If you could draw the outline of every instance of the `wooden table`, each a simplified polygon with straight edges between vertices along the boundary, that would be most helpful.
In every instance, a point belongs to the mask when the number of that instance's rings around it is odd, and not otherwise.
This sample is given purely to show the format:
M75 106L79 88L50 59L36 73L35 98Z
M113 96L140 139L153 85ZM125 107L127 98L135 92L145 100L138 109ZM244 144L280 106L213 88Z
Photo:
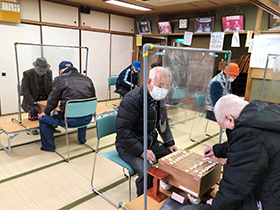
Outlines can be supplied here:
M157 202L151 198L152 197L147 196L147 209L155 210L159 210L162 206L168 197L170 197L172 193L172 188L170 191L166 191L161 189L159 190L168 196L165 200L164 200L160 202ZM144 195L142 195L127 204L125 205L132 210L143 210L144 208ZM215 189L212 191L211 196L215 197L216 193L218 190L219 185L214 185ZM121 210L125 209L121 207L120 210Z
M97 115L103 112L108 111L115 110L106 106L101 105L97 105L96 110L96 115Z
M23 133L29 132L33 130L37 130L39 128L39 124L38 120L34 121L31 121L27 119L23 119L21 124L12 119L12 121L8 122L0 123L0 127L1 129L0 134L4 133L7 135L8 139L7 138L8 143L8 147L6 147L2 144L0 142L0 146L11 158L11 139L18 135L18 134Z
M103 105L97 105L96 110L96 115L102 112L113 110L113 109ZM41 113L43 112L47 104L47 101L40 101L36 102L38 105L38 112Z

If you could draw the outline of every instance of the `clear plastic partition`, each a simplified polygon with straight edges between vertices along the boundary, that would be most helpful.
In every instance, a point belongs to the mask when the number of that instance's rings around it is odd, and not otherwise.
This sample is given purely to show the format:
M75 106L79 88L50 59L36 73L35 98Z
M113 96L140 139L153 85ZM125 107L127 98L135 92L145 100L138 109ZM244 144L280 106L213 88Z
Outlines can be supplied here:
M195 137L202 136L206 136L201 128L201 121L209 121L205 119L205 104L209 87L208 85L213 76L215 57L217 57L216 53L226 54L228 62L230 64L231 51L225 51L204 49L181 47L161 46L149 44L143 46L144 81L148 78L147 82L143 86L144 91L148 91L151 97L155 100L163 100L166 102L161 104L167 108L168 121L171 126L173 135L176 142L177 147L182 148L186 148L190 139L185 139L188 133L195 132ZM149 100L148 95L144 94L143 116L144 120L143 124L144 130L144 170L147 170L147 148L148 126L150 122L148 119L148 114L151 114L151 105L158 106L155 102L148 104ZM161 71L156 70L162 67L155 67L150 70L149 61L160 61L155 57L160 56L163 68ZM144 184L144 209L147 210L147 186ZM163 132L167 125L160 121L160 128ZM212 122L216 125L216 134L218 134L220 129L216 122ZM148 180L146 172L144 175L144 183ZM154 53L150 53L149 48L152 52L156 51L156 55ZM220 131L220 139L222 134ZM175 128L177 131L173 132ZM225 86L227 87L227 81Z
M73 46L55 45L42 44L24 43L15 43L15 53L17 72L17 80L18 96L18 100L19 120L21 120L21 111L22 113L21 104L22 100L20 97L21 89L21 85L23 77L23 72L30 69L34 68L33 64L37 58L44 57L49 65L52 72L52 79L59 75L58 68L59 70L59 65L61 61L68 61L72 62L74 67L80 71L80 54L87 58L88 52L88 48L86 47ZM85 63L81 65L82 67L81 73L82 72L86 74L87 70L87 59Z
M199 111L202 116L205 112L205 103L208 86L209 81L212 79L213 75L215 58L212 53L207 52L189 51L184 51L169 49L165 49L162 54L156 56L162 56L162 66L168 69L171 73L172 77L168 92L165 98L166 105L168 112L168 116L170 120L170 124L172 125L180 123L183 123L187 120L194 118ZM158 60L160 59L155 59L155 55L156 54L152 53L153 60ZM162 81L162 85L166 83L165 81ZM164 88L160 90L165 91ZM197 98L199 98L198 102ZM202 101L200 99L201 97Z
M280 101L280 96L279 92L280 86L280 55L276 56L270 56L268 62L269 60L273 61L273 68L271 69L266 69L267 73L266 71L265 81L263 85L263 93L261 99L270 102L275 102L279 103Z

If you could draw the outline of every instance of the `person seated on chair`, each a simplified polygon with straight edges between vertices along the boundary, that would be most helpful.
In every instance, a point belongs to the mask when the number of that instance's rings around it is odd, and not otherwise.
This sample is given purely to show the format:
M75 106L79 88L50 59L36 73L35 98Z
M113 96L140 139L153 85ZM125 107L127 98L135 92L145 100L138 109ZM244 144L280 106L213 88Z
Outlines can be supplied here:
M230 94L220 98L213 109L219 126L226 131L228 141L221 144L216 144L205 149L203 154L207 157L215 156L219 158L227 158L227 162L223 167L223 176L219 185L219 190L214 198L206 202L210 205L203 206L200 210L235 210L280 209L280 169L279 165L280 161L280 106L277 104L271 104L257 100L250 102L245 101L236 95ZM262 208L257 208L257 203L261 204Z
M54 79L53 88L47 100L47 104L44 111L39 116L40 131L41 141L42 145L41 150L48 151L55 151L55 146L53 133L52 126L55 125L65 126L64 115L65 107L68 100L83 99L95 97L95 89L92 80L88 77L79 73L77 69L73 67L72 63L68 61L62 61L59 65L59 75ZM92 115L78 118L71 118L67 119L68 127L74 127L89 123L92 119ZM78 128L78 139L81 144L85 143L86 139L86 127ZM55 109L58 105L59 100L60 102L59 111Z
M46 100L52 89L52 85L53 81L52 76L52 71L50 70L50 66L45 58L41 57L39 57L33 63L34 68L32 68L23 72L22 85L22 92L23 96L22 109L26 112L28 112L28 105L33 104L34 104L34 102ZM33 130L31 133L34 135L38 134L38 130ZM60 132L60 131L55 129L55 132Z
M228 85L227 90L225 90L226 80L227 67L213 78L212 78L208 84L207 89L207 93L205 106L206 110L206 118L210 119L211 120L216 121L213 111L215 105L219 98L220 98L224 95L229 94L232 92L231 88L231 84L236 78L239 74L239 68L237 64L235 63L230 63L229 73L228 78Z
M164 99L168 92L171 79L171 74L168 69L161 67L155 67L150 70L149 77L147 80L148 93L144 93L143 86L140 87L129 92L122 100L119 107L116 122L116 135L117 133L115 144L120 157L133 168L138 175L136 182L137 194L139 197L143 192L143 184L144 178L143 161L144 157L143 142L143 94L148 94L148 109L147 107L148 115L148 148L147 152L148 168L151 168L154 162L158 159L170 153L178 150L175 144L168 122ZM148 180L147 187L149 188L153 186L153 177L148 174ZM158 141L158 132L162 138L163 142Z
M119 93L121 96L125 96L129 91L138 87L139 87L139 79L138 72L141 71L141 64L139 61L135 61L132 65L129 66L120 73L117 79L115 92Z

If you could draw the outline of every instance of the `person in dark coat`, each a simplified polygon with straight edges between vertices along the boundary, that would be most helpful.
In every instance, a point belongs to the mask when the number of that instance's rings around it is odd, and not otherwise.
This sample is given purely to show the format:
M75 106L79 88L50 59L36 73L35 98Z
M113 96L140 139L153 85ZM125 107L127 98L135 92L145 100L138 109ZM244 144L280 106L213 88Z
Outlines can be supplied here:
M33 64L34 68L32 68L23 72L22 85L22 90L23 98L22 107L25 112L28 112L28 105L30 104L34 104L34 102L38 101L47 100L48 96L50 93L52 89L52 82L53 84L52 76L52 72L50 69L50 65L48 64L46 59L40 57L36 59L36 60Z
M155 67L150 70L150 74L147 82L148 92L145 93L142 86L129 92L123 99L120 104L118 111L116 123L116 132L117 134L115 143L117 151L122 159L131 166L138 175L136 182L137 194L139 197L143 192L144 171L143 166L144 153L143 144L143 93L148 95L148 142L147 141L148 148L147 152L148 168L152 167L153 163L158 159L168 154L177 150L168 122L166 108L163 100L167 94L171 80L171 73L166 69L162 67ZM149 188L153 186L153 177L148 174L148 180L147 187ZM158 141L158 132L162 138L163 142Z
M44 112L39 115L39 119L41 140L42 145L41 150L48 151L55 151L55 146L52 125L58 125L65 126L64 115L65 107L68 100L79 99L85 99L95 97L95 89L92 81L90 78L79 73L77 69L73 67L72 63L68 61L62 61L59 65L59 73L61 74L54 79L53 89L48 97L47 104L45 108ZM74 127L81 126L88 123L92 120L92 114L84 117L75 118L71 118L67 119L68 127ZM78 139L81 144L86 143L86 127L78 128ZM55 110L58 105L60 100L59 111ZM56 111L52 112L54 110Z
M141 72L141 64L139 61L135 61L132 65L129 66L120 73L117 79L115 92L119 93L121 96L125 96L128 92L135 88L139 87L139 76L138 74L140 70Z
M223 170L223 176L220 182L219 189L214 199L207 201L208 205L203 206L201 210L253 210L257 209L257 205L261 205L263 210L280 210L280 114L280 106L277 104L271 104L257 100L248 103L237 96L230 94L219 99L214 108L214 112L218 123L226 132L229 141L219 144L205 148L204 154L206 157L215 156L221 158L228 158Z

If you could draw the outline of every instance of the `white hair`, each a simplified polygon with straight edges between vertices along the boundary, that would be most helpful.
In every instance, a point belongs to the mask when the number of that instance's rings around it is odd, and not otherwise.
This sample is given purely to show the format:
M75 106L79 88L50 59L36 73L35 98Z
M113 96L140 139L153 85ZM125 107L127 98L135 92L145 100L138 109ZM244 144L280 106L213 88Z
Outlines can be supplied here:
M161 71L171 78L172 78L172 75L169 68L158 66L157 66L153 68L149 71L149 78L153 81L155 81L156 76L157 72L157 71Z
M217 122L222 123L224 123L226 114L227 115L230 115L234 117L236 119L238 118L240 114L243 109L249 102L246 101L235 95L231 94L230 94L220 98L215 105L214 110L215 115Z

